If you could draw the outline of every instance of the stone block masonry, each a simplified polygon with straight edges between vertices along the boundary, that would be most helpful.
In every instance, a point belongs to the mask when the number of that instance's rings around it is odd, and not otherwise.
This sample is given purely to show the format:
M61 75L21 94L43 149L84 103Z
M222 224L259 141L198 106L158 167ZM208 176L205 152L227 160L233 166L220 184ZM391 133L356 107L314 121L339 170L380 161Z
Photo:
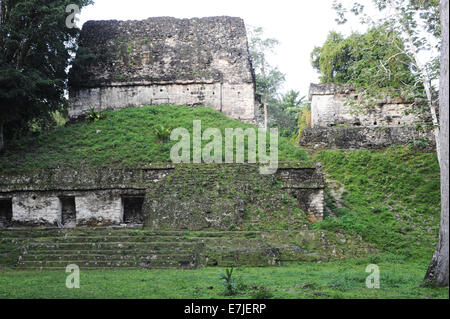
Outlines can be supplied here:
M415 145L419 146L426 151L434 151L435 147L435 142L430 132L419 131L413 128L392 127L382 128L358 127L319 127L306 129L302 133L300 142L302 146L312 148L319 148L342 149L348 150L355 149L379 149L395 145Z
M382 148L399 144L403 145L412 144L418 145L432 151L435 147L432 131L427 130L418 130L417 126L425 126L431 122L428 114L416 114L411 103L407 102L400 98L393 99L389 98L378 102L375 107L361 111L357 111L348 102L358 100L359 96L353 87L337 85L332 83L324 84L311 84L309 95L311 103L311 127L302 131L300 141L301 146L316 148L358 149L362 148L373 149Z
M84 24L80 37L78 54L70 73L69 108L69 118L75 119L82 117L93 107L97 111L147 105L180 105L193 106L200 105L209 106L234 119L256 124L258 113L257 101L255 103L255 79L249 55L245 25L243 19L230 17L218 17L187 19L178 19L166 17L160 17L139 21L89 21Z
M276 174L272 176L259 175L257 165L216 164L204 165L177 165L163 164L144 168L94 168L84 167L26 171L0 174L0 215L2 219L0 226L40 225L47 226L72 227L78 225L98 226L140 222L150 229L175 230L197 230L264 229L272 224L271 219L278 223L282 220L293 225L299 225L323 219L323 193L324 183L320 167L309 164L282 164Z

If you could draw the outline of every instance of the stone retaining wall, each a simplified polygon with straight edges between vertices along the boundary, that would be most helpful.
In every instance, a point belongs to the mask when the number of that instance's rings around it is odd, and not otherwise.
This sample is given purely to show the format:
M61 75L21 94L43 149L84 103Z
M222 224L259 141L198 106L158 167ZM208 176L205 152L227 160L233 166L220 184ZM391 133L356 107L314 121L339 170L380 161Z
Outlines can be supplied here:
M272 176L259 175L258 165L178 165L163 164L145 168L58 168L46 170L35 170L0 174L0 215L7 219L12 209L11 224L20 225L40 225L69 226L63 224L65 212L75 212L75 225L115 225L124 223L127 210L124 199L144 203L142 213L146 226L155 229L202 229L207 228L223 230L232 227L240 227L248 221L246 213L250 212L253 219L258 218L257 210L272 212L278 209L288 214L294 214L296 207L301 209L310 221L322 220L323 214L323 193L324 183L320 167L309 164L305 165L282 165L276 174ZM288 202L288 196L296 204L280 204L283 200ZM267 198L257 195L268 193ZM287 218L295 219L292 215Z
M399 144L404 145L412 144L431 151L436 147L432 131L423 129L419 131L418 127L429 127L431 122L429 114L423 114L417 111L411 103L401 98L388 98L377 101L376 105L370 108L357 109L350 103L357 102L360 97L355 89L350 86L344 86L331 83L311 84L309 95L311 103L311 127L301 131L300 146L316 148L357 149L363 148L368 149L377 149Z
M316 128L308 128L302 131L300 139L300 145L304 147L313 148L342 149L379 149L395 145L413 145L419 147L424 150L431 151L435 150L435 140L430 132L425 132L410 128L403 128L395 127L381 128L359 127L330 127L328 128L318 127Z

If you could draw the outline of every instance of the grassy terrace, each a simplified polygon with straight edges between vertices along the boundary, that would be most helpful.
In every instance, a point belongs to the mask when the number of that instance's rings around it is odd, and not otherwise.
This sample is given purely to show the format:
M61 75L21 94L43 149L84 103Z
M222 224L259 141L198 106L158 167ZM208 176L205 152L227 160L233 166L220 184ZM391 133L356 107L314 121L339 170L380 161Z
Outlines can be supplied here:
M195 270L112 270L104 271L98 270L80 271L80 289L67 289L65 285L67 275L64 270L58 271L0 271L0 298L189 298L293 298L297 299L350 298L449 298L449 288L437 288L419 287L427 266L418 262L393 259L387 256L383 258L375 257L325 263L307 263L278 267L256 268L237 268L234 273L238 291L236 295L231 297L224 296L224 288L220 279L218 268L206 268ZM380 268L380 289L368 289L364 284L368 275L365 271L366 266L375 261Z
M361 151L349 152L324 150L312 154L312 158L322 161L325 172L331 182L327 187L327 193L334 196L327 201L330 208L324 221L313 225L314 228L358 236L378 249L380 253L366 258L349 259L324 263L310 262L263 268L244 267L236 269L235 274L239 289L238 295L231 297L244 298L268 297L275 298L448 298L448 288L418 287L423 279L434 249L439 226L439 168L434 154L417 152L408 148L399 147L378 151ZM62 271L21 271L4 268L0 273L0 298L187 298L224 298L224 289L219 276L219 268L206 268L194 270L86 270L81 272L81 290L70 290L65 287L66 272ZM368 275L365 271L368 264L377 264L380 269L380 289L366 289L365 282Z
M309 155L285 139L279 138L279 157L281 161L320 161L327 178L327 209L324 221L307 227L348 236L360 236L364 242L376 248L381 253L365 258L340 260L324 263L309 262L265 268L237 268L235 274L239 288L237 298L271 297L276 298L448 298L448 288L419 287L433 253L439 229L440 197L439 168L435 154L419 152L407 147L394 147L377 151L360 150L351 152L327 150L314 151ZM13 170L19 168L45 168L61 165L130 166L169 161L170 150L175 142L159 143L153 130L160 125L173 129L181 126L192 132L192 120L202 119L202 129L215 126L223 132L225 128L247 128L253 126L232 120L209 108L189 108L173 106L157 106L106 112L106 119L93 123L86 122L59 128L38 137L28 137L8 144L6 153L0 155L0 170ZM21 271L0 267L0 298L224 298L218 267L193 270L86 270L81 272L81 289L70 290L65 287L66 272L62 271ZM365 285L367 264L377 264L380 268L381 289L367 289ZM280 229L275 221L273 227Z
M356 234L382 251L393 253L404 258L423 259L425 264L429 262L433 253L438 236L440 217L440 171L435 153L423 153L415 151L407 147L395 147L379 151L370 151L362 150L353 152L333 151L323 151L313 156L318 161L322 162L324 171L329 180L327 192L334 197L327 202L334 216L327 216L324 221L313 226L332 231L343 231L348 234ZM337 202L335 197L341 197Z
M226 128L250 128L255 126L232 120L219 112L207 107L190 108L179 106L149 106L140 108L131 108L104 112L106 118L97 122L86 122L58 128L36 137L31 136L8 143L6 153L0 156L0 169L31 168L42 168L53 167L64 164L70 166L83 164L95 166L132 166L155 162L170 162L170 149L178 141L159 143L154 129L162 126L169 129L184 128L192 132L194 120L202 120L202 131L208 128L217 128L221 130L223 135ZM308 159L306 152L296 147L285 138L279 138L279 161L304 161ZM210 141L203 141L203 147Z

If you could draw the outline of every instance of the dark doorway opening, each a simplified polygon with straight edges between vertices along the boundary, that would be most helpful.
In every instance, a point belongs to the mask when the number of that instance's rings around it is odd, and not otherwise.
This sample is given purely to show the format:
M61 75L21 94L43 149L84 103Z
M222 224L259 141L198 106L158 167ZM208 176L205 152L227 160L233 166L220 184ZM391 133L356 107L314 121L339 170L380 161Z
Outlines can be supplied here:
M0 199L0 228L4 228L10 226L12 222L12 199Z
M61 221L63 226L68 227L75 227L76 225L76 212L75 197L60 197L61 209Z
M144 196L128 196L122 197L123 211L123 222L126 224L144 224L144 219L142 207L144 202Z

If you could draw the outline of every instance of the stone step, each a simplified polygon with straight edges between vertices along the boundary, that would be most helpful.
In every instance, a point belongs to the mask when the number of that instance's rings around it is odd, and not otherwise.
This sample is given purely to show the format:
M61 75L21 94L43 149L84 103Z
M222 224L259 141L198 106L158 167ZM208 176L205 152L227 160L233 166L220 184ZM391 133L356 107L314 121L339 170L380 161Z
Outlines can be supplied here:
M113 242L91 243L39 243L32 242L24 245L23 249L29 252L40 250L49 250L47 249L58 250L60 249L65 250L81 250L104 249L124 250L141 249L157 250L166 249L194 249L198 244L194 243L176 242L151 242L147 243L145 242Z
M240 265L256 266L277 265L281 262L321 260L322 256L310 253L310 246L300 244L304 249L294 244L283 245L279 243L278 237L286 236L286 231L257 232L223 231L152 231L140 229L106 228L79 228L75 229L30 229L0 231L0 265L16 266L22 269L64 269L69 263L75 263L84 269L127 268L133 269L140 268L187 268L199 265L224 267ZM297 233L296 242L300 242L299 238L307 237L307 232Z
M104 244L113 244L134 243L138 245L141 244L171 244L175 245L180 244L193 245L197 244L218 245L259 245L263 243L263 239L245 238L208 237L193 237L189 238L175 237L143 237L139 238L129 237L88 237L84 238L76 237L51 237L47 238L42 238L23 240L14 240L12 241L0 240L0 253L2 250L2 246L11 245L19 247L22 246L30 247L51 245L53 248L56 245L62 244L87 245L92 246Z
M161 253L157 252L134 253L120 254L96 254L92 253L74 254L29 254L21 256L21 261L36 261L59 260L80 260L84 261L99 260L149 260L153 258L158 258L168 256L176 257L189 255L191 256L195 254L191 251L182 251L172 252L166 251Z
M187 249L189 250L177 249L148 250L132 249L127 250L44 250L28 251L24 253L19 254L24 258L27 256L51 256L74 255L94 255L115 256L138 255L161 254L176 254L191 253L195 250Z
M141 237L133 236L101 236L91 237L69 236L63 236L59 237L45 237L26 239L0 239L0 243L8 243L12 242L17 243L23 243L27 242L32 243L85 243L83 242L92 243L115 242L184 242L195 241L199 239L195 239L175 236L139 236Z
M125 229L121 228L117 229L113 228L88 228L78 227L80 228L68 229L31 229L21 230L17 229L11 230L4 230L0 231L0 239L10 240L13 239L29 239L33 238L60 237L68 236L73 237L92 237L113 236L142 237L165 236L184 237L233 237L252 238L259 237L262 232L256 231L154 231L142 229Z

